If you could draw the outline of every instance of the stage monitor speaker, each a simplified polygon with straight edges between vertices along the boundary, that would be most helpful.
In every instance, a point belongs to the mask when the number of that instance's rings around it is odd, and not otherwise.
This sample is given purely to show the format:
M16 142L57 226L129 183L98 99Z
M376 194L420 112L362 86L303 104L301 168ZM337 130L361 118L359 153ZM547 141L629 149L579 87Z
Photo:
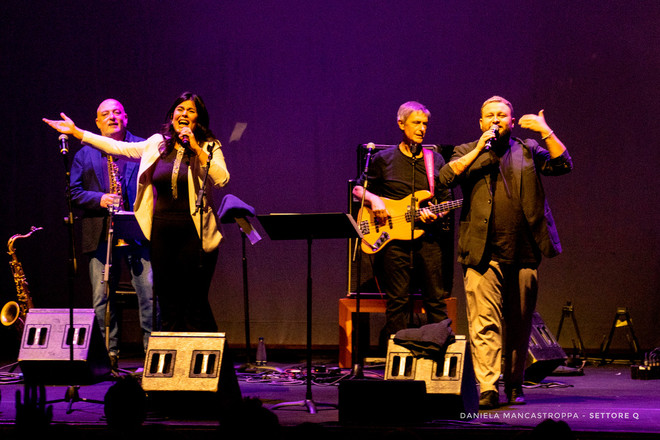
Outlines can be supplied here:
M26 381L51 385L81 385L92 384L109 377L111 370L110 361L93 309L73 309L73 326L71 326L70 309L41 309L31 308L27 314L18 357L18 363Z
M339 420L341 424L359 425L374 424L385 426L413 425L437 419L459 419L462 415L476 413L478 409L478 396L470 352L466 337L458 335L454 343L449 345L444 353L440 355L438 360L415 356L409 349L395 343L393 338L389 339L384 380L350 380L341 382L339 386Z
M142 380L142 386L146 393L163 404L164 408L181 410L186 409L197 412L192 403L205 405L212 411L217 404L226 405L240 401L241 395L233 364L226 350L226 339L224 333L174 332L153 332L149 339ZM184 396L190 396L189 400Z
M525 374L525 381L537 383L541 381L567 360L567 356L555 338L546 325L538 312L534 312L532 319L532 327L529 344Z
M434 359L416 356L408 349L395 343L393 336L389 341L386 363L385 376L385 381L423 381L426 385L426 392L429 405L437 414L428 414L433 418L459 418L462 413L475 413L478 409L478 396L469 345L467 338L463 335L456 335L455 342L449 345L439 359Z

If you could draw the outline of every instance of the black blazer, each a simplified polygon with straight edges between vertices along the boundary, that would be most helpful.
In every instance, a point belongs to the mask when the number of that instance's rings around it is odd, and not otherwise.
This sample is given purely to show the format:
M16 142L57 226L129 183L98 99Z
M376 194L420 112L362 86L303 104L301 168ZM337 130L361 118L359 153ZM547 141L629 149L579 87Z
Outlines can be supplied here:
M520 197L524 213L536 242L543 255L549 258L558 255L562 250L554 220L542 186L540 175L561 175L570 172L574 166L567 151L559 157L551 159L549 152L532 139L522 140L514 137L510 141L512 161L515 165L514 172L514 181L510 184L511 191L517 191ZM464 198L461 211L458 247L458 261L464 265L475 266L482 262L488 236L490 217L492 213L491 172L500 162L493 152L486 152L479 155L472 165L462 175L456 176L448 165L443 168L441 178L449 187L460 183ZM452 160L459 158L476 148L477 141L455 147Z
M108 214L107 209L100 206L101 197L109 191L109 180L106 161L102 152L88 145L84 145L75 155L71 166L70 183L72 203L77 210L82 210L82 253L94 252L101 243L106 240L106 221ZM136 182L139 166L139 161L128 161L122 177L122 190L126 192L131 208L135 200L137 186ZM136 142L144 140L127 132L125 142Z

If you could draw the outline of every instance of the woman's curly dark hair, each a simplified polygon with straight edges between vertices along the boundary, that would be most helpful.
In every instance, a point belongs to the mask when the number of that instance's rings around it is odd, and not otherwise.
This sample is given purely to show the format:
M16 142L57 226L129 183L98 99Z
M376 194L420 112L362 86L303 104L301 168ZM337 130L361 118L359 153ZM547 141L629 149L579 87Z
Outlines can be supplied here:
M196 140L200 143L209 140L214 140L215 136L209 128L209 115L207 109L201 96L191 92L184 92L174 101L167 114L160 133L163 135L164 139L159 148L161 157L166 157L173 149L178 139L178 135L174 129L172 122L174 112L177 106L183 102L190 100L195 104L197 115L196 125L193 131Z

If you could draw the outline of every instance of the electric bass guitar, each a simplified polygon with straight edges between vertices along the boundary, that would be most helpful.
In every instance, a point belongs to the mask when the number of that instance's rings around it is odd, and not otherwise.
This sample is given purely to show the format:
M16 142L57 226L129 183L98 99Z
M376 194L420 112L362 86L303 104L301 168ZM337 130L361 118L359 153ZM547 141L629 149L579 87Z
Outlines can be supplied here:
M414 193L416 201L414 212L411 208L412 195L399 200L381 198L384 202L389 215L385 224L381 226L376 224L374 212L369 208L363 207L358 213L358 225L363 236L361 247L366 254L374 254L381 250L386 244L393 240L407 240L416 239L423 235L424 230L415 228L411 235L411 221L417 221L420 217L419 203L429 199L433 196L429 191L421 190ZM461 207L463 199L459 199L426 206L432 213L436 214Z

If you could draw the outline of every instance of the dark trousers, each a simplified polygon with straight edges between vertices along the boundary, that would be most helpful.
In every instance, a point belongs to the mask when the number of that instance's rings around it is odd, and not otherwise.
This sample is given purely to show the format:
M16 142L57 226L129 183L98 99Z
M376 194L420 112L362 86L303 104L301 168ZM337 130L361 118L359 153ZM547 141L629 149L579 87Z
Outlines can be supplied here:
M208 253L200 251L200 239L189 214L184 216L154 217L151 242L152 248L152 264L154 284L154 293L160 306L162 331L193 332L217 332L217 326L208 299L209 290L218 257L218 250Z
M387 297L386 318L386 323L381 336L381 348L391 334L410 326L412 309L409 295L419 290L421 292L423 304L429 324L440 322L448 317L445 300L450 292L447 288L447 277L443 275L444 263L443 247L438 241L429 236L424 236L414 241L393 241L376 256L377 275L382 282ZM413 258L411 267L411 250Z

